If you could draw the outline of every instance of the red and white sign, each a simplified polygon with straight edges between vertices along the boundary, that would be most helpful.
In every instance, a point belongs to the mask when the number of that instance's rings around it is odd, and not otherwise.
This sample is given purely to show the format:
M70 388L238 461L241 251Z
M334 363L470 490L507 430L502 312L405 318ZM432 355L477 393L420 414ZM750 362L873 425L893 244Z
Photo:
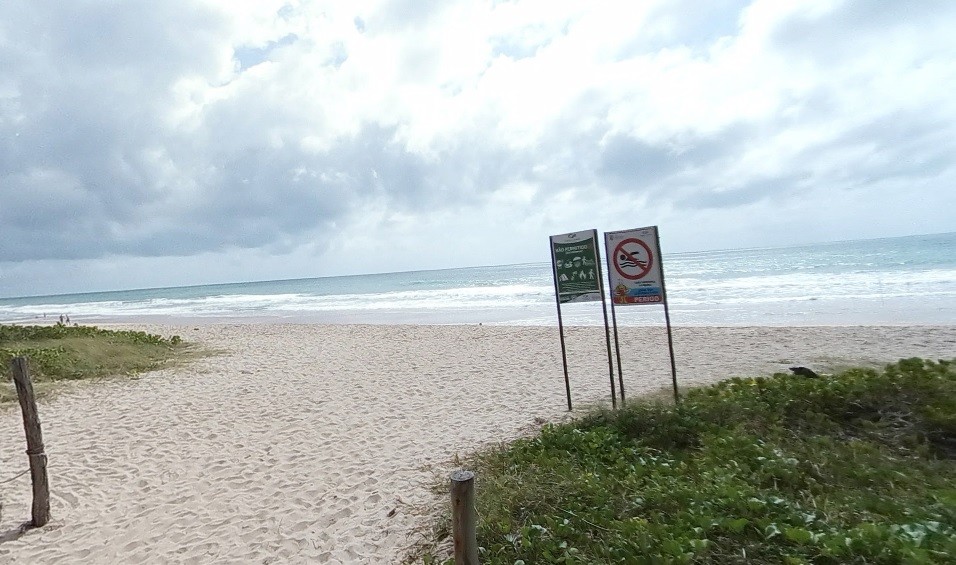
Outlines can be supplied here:
M605 242L607 253L609 283L614 304L621 305L644 304L662 304L665 300L658 241L657 226L605 233Z
M614 247L612 259L615 271L622 277L629 280L639 280L649 273L655 262L654 255L649 246L643 240L635 238L629 238L620 242Z

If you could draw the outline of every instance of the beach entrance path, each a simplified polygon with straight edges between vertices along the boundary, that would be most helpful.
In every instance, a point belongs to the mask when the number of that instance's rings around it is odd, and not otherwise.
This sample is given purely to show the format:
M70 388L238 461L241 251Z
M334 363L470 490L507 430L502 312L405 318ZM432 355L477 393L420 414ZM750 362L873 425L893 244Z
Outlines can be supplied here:
M46 526L0 544L0 563L397 563L428 519L422 509L435 502L432 483L452 470L451 459L487 444L534 431L539 423L564 418L566 403L556 329L551 327L242 324L177 327L137 326L153 333L176 334L224 352L181 367L153 372L136 379L77 383L39 405L49 463L52 521ZM899 328L675 328L678 378L684 387L731 375L767 374L797 363L821 370L856 360L879 363L905 356L956 357L956 326ZM664 328L624 328L622 349L628 397L669 388L669 365ZM609 395L602 328L568 328L571 383L576 408L607 401ZM0 481L26 468L22 423L16 406L0 407ZM0 484L3 509L0 536L29 518L29 476Z

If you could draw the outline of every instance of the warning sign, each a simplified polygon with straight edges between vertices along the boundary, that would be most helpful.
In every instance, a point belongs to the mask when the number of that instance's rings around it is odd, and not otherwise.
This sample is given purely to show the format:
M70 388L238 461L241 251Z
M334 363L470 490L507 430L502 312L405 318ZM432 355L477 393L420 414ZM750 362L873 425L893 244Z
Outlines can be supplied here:
M619 275L629 280L639 280L649 273L654 263L654 257L652 251L644 241L634 238L629 238L622 241L614 248L612 260L615 269Z
M608 263L609 281L613 302L618 305L641 304L662 304L665 300L658 243L657 226L605 233L605 243L608 250Z
M597 247L597 234L596 229L553 236L551 236L552 260L557 294L559 303L597 301L602 299L601 274L597 263L600 259Z

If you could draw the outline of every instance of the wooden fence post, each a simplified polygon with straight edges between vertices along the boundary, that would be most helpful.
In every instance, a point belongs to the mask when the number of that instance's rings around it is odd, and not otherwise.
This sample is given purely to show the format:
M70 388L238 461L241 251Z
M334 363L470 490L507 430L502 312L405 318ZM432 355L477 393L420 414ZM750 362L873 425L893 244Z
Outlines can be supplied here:
M45 454L40 423L27 361L25 357L17 357L12 360L12 372L22 412L25 431L33 490L32 521L32 527L41 527L49 521L50 510L49 499L49 486L46 466L47 458Z
M472 471L459 470L452 473L451 480L452 526L454 546L454 559L456 565L478 565L478 555L476 533L476 520L474 486L475 475Z

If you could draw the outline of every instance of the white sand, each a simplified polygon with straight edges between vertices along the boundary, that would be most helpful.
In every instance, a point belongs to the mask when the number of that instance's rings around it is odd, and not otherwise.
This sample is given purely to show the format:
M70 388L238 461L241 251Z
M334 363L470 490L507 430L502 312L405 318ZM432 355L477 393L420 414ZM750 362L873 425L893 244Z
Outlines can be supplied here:
M0 545L0 563L397 563L428 519L415 509L436 499L429 489L436 472L448 476L453 456L533 430L537 422L564 418L566 403L556 328L468 326L335 326L262 324L145 328L155 333L175 334L225 351L183 368L156 371L136 380L115 380L79 384L40 405L52 490L52 522ZM939 327L677 328L674 336L681 385L704 383L731 375L765 374L797 363L821 370L852 362L883 363L905 356L956 357L956 326ZM608 400L609 385L602 328L570 328L567 333L575 409ZM664 329L628 328L622 342L626 391L631 396L671 385ZM19 407L0 408L0 482L28 468ZM0 538L31 517L29 475L0 485L3 507Z

